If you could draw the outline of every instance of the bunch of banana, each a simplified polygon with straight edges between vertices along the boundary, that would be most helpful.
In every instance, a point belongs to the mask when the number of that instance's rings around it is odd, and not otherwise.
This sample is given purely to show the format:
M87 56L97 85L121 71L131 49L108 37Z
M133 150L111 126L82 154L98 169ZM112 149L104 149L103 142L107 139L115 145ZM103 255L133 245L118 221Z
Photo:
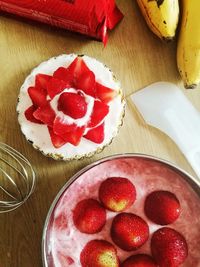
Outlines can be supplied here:
M150 28L156 35L162 39L167 40L173 39L175 37L177 26L179 19L179 1L182 5L182 13L179 37L178 39L177 56L177 63L180 74L183 80L184 84L186 88L195 88L200 82L200 0L137 0L139 6L147 23Z
M179 71L184 82L185 88L195 88L200 82L200 0L182 0L182 6L183 12L182 16L181 27L178 41L177 54L177 62Z
M178 24L179 16L179 4L178 0L137 0L137 2L146 21L151 30L160 38L166 40L170 40L174 38L175 37L176 29Z

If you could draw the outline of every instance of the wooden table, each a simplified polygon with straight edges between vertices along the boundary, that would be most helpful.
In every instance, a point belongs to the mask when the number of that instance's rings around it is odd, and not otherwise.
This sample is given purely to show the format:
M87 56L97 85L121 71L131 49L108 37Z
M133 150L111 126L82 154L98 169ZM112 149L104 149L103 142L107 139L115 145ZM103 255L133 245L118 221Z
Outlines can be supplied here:
M0 140L16 148L31 160L37 175L37 186L35 192L25 204L14 212L0 215L0 267L42 267L41 254L41 242L43 226L45 218L52 201L59 190L72 175L88 164L106 156L118 153L131 152L139 152L156 156L173 162L190 173L194 174L184 157L173 142L163 133L146 125L130 102L130 94L151 83L161 80L170 81L182 85L176 66L176 42L165 44L153 35L147 27L134 0L119 0L118 4L125 15L124 19L110 35L106 48L99 42L90 40L82 36L62 30L56 30L38 23L30 23L8 16L0 15L0 22ZM112 69L121 83L127 98L126 114L123 126L112 144L101 153L89 159L67 163L55 161L34 150L26 141L20 130L17 119L16 104L20 86L33 67L50 57L65 53L72 53L72 52L89 55L102 61ZM200 90L187 91L183 90L197 108L200 103Z

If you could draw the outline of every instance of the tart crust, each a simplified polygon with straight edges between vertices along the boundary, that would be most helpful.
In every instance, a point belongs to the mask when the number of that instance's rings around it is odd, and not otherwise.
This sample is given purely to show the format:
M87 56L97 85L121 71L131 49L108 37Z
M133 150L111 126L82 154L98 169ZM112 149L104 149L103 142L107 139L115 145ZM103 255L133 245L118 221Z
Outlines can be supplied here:
M79 154L67 157L61 153L48 153L44 151L42 147L40 147L36 144L34 142L30 137L25 134L23 130L22 131L27 141L32 144L32 145L35 149L40 151L44 156L50 157L56 160L62 160L66 161L82 159L86 157L90 157L96 154L96 153L100 153L103 149L112 143L114 137L118 134L119 130L123 123L123 119L125 115L125 99L121 88L119 88L118 91L118 96L120 96L121 102L121 108L122 106L120 117L119 115L119 120L116 126L116 129L113 134L111 138L104 144L99 144L96 150L83 154ZM18 99L17 109L18 117L18 121L22 129L22 126L25 122L22 120L21 115L24 111L20 106L21 102L21 94L24 93L24 88L28 89L29 86L27 86L27 81L33 81L33 79L36 75L38 73L38 69L40 69L47 65L52 61L56 61L59 57L72 56L77 56L82 57L85 55L77 55L71 54L69 55L61 55L57 57L50 58L50 59L40 64L31 71L30 75L28 75L20 89L20 93ZM103 64L106 69L112 74L113 81L119 84L119 83L111 70L104 64ZM52 74L50 70L49 73L46 72L45 74ZM62 67L63 65L62 64L58 67Z

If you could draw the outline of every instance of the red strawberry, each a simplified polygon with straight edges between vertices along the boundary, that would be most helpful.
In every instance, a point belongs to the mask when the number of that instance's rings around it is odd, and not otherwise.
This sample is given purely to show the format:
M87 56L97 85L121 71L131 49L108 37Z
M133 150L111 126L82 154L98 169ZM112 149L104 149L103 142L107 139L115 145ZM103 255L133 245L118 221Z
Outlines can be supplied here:
M46 89L47 88L47 84L51 78L52 76L44 74L37 74L35 80L35 87Z
M180 233L173 229L166 227L159 229L153 234L151 241L151 248L152 254L155 259L160 267L177 267L181 265L185 260L186 259L188 254L188 250L187 243L185 239Z
M54 72L53 77L66 82L71 86L69 87L74 87L74 78L73 73L70 72L67 68L61 67L59 68Z
M64 89L69 88L70 88L70 84L62 80L59 80L55 78L53 78L48 82L47 86L47 90L50 97L52 100L54 97L54 96L62 92Z
M113 177L107 179L101 183L99 190L99 198L100 200L107 209L117 212L123 211L131 206L134 202L136 198L136 191L135 187L127 178L117 177Z
M85 130L85 126L79 127L78 128L76 124L68 124L66 123L64 117L63 119L58 116L57 116L54 121L53 124L53 130L55 134L60 136L66 142L68 142L76 146L80 143L81 138L83 135Z
M33 115L33 114L37 108L33 105L31 106L26 110L24 114L25 114L26 119L32 122L40 124L43 124L43 122L40 122L42 121L36 119Z
M85 72L90 72L90 70L87 66L82 58L82 57L77 56L74 60L67 68L61 67L56 70L52 76L58 79L63 80L72 84L72 88L74 84L74 83L78 77L79 77Z
M144 254L139 254L131 256L122 263L121 267L158 267L158 266L151 256Z
M82 73L78 78L77 76L76 83L76 88L81 90L85 92L86 94L94 97L95 95L95 76L93 72L91 71L86 72Z
M61 136L65 136L65 134L69 133L77 129L77 125L73 123L74 124L67 124L63 116L63 118L62 118L58 116L57 115L53 123L53 129L54 133Z
M152 221L160 225L164 225L172 223L179 217L180 213L181 210L179 201L176 196L172 193L167 191L154 191L148 195L145 201L145 208L144 206L146 216Z
M82 251L80 255L81 266L84 267L119 267L119 260L117 256L117 252L114 246L110 243L104 240L93 240L89 242L88 242Z
M49 133L51 138L52 144L53 144L55 148L59 148L63 146L63 145L67 142L62 139L64 138L62 138L58 135L56 135L51 127L48 127Z
M101 84L96 82L96 94L97 98L98 98L103 102L107 104L108 103L117 95L117 91L109 88L105 86L104 86Z
M108 106L102 102L100 101L96 101L94 102L93 111L91 115L90 122L88 123L88 127L91 128L92 128L98 125L105 117L108 114L109 110L109 106Z
M142 246L147 240L149 236L149 228L146 222L140 217L134 214L130 213L121 213L114 217L111 228L111 236L114 243L124 250L129 251L135 250Z
M49 102L47 102L47 104L45 106L37 108L37 109L33 114L34 117L38 120L42 121L43 123L48 125L49 126L53 126L53 122L55 118L55 113L53 109L51 107Z
M77 227L80 232L89 234L93 234L101 231L106 222L106 212L105 210L96 199L84 199L77 204L73 212L73 220L76 227Z
M104 141L104 123L100 125L95 128L93 128L87 132L88 133L84 135L85 138L95 143L100 144Z
M58 110L62 111L65 114L75 119L78 119L84 117L87 111L87 104L84 97L81 95L73 93L71 93L65 92L61 94L58 100Z
M65 133L67 134L61 136L65 141L70 143L75 146L79 145L80 142L85 130L85 127L83 126L81 127L77 127L76 130L72 131L73 132Z
M28 93L33 103L36 107L41 107L46 105L47 101L47 91L45 89L37 87L29 87L28 89Z
M90 72L90 70L87 66L82 57L78 56L79 57L76 57L74 61L70 64L68 68L67 68L70 73L72 73L75 80L81 76L84 72Z

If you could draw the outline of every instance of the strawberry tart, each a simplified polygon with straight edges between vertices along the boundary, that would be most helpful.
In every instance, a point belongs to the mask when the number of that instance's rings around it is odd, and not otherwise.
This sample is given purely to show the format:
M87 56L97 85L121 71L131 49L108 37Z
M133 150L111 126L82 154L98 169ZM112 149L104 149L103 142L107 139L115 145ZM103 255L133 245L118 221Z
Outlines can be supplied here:
M33 144L34 148L39 149L42 153L55 159L71 160L93 155L94 153L99 152L112 141L113 137L116 136L119 127L122 123L125 103L119 82L115 78L112 72L104 65L95 59L88 56L78 56L74 54L69 54L52 58L36 67L26 79L20 90L17 107L18 117L21 129L27 140Z
M119 155L96 163L76 175L62 190L54 202L47 218L44 230L43 248L44 266L49 267L180 267L200 267L200 213L200 198L197 184L193 183L191 178L170 165L152 158L138 155Z

